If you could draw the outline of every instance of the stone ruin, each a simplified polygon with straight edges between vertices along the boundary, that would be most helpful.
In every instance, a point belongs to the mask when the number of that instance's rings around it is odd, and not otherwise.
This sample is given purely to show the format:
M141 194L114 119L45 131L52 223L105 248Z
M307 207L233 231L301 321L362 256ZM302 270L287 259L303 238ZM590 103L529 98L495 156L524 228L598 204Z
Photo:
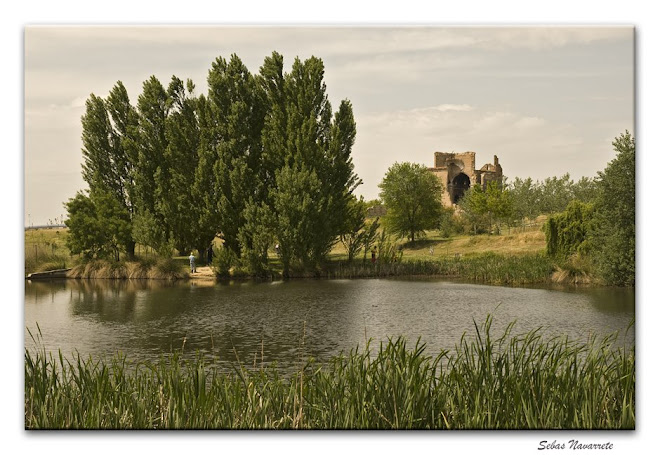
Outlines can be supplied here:
M499 163L498 156L494 156L493 164L486 164L477 170L475 164L475 152L469 151L461 153L434 152L434 167L429 168L443 184L444 190L442 198L443 205L447 207L457 204L467 189L474 185L481 185L484 190L489 182L494 181L501 185L502 183L502 168Z

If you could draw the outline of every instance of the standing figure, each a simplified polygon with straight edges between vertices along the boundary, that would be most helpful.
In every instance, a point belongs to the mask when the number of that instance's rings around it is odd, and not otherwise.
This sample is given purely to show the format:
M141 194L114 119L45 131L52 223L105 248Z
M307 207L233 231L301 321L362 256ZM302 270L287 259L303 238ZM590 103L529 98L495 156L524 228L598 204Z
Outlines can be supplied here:
M374 263L376 262L376 248L374 247L371 251L371 262Z
M195 261L195 257L193 253L194 252L191 252L189 258L190 263L191 273L195 273L196 272Z
M213 250L213 245L212 242L207 251L207 265L210 266L211 266L213 258L214 253Z

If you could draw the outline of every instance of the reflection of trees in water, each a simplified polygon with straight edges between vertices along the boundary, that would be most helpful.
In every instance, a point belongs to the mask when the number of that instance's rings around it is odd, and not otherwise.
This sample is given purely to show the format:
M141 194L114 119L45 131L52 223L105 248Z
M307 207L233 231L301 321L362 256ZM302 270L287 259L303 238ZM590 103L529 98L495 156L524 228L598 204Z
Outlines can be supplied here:
M194 310L182 316L170 333L175 333L176 328L186 327L186 352L200 351L216 357L218 361L235 363L237 359L247 367L267 365L277 361L282 365L289 365L293 360L297 363L311 357L324 359L337 352L343 341L354 339L350 322L354 319L355 304L350 287L324 281L314 282L289 282L285 283L229 286L219 286L211 290L205 290L195 305ZM157 332L163 337L163 344L169 343L169 336L163 336L165 330ZM183 334L179 332L179 342Z
M89 312L97 314L101 320L123 322L127 321L142 322L165 317L169 318L177 317L186 311L186 299L181 297L181 292L186 292L186 287L172 282L152 280L80 280L72 289L73 297L71 301L74 314Z
M72 280L70 288L71 295L70 304L70 310L74 316L95 316L102 321L119 321L123 322L131 319L131 315L135 306L135 290L130 288L124 282L109 283L104 280Z
M609 312L621 312L622 306L626 309L634 309L635 305L635 295L634 288L629 288L610 287L606 288L597 288L589 290L594 304L599 310Z
M101 279L72 279L66 281L67 288L76 289L82 289L86 290L93 289L101 289L111 291L118 291L133 292L141 290L146 290L170 287L176 286L175 283L165 280L129 279L123 280Z
M600 337L617 333L615 346L634 345L635 341L635 329L634 325L635 309L635 289L630 287L598 286L570 286L554 283L543 286L536 285L520 287L534 289L545 289L557 292L559 296L565 296L571 294L581 297L576 302L581 302L588 306L588 313L583 313L583 307L578 306L572 321L578 318L587 317L590 326L598 329L594 330L588 329L582 332L577 338L585 342L592 336ZM610 330L603 332L601 328L611 326L614 320L618 320L618 329Z
M454 344L438 344L470 328L469 310L476 313L477 321L493 299L517 302L510 311L518 311L513 317L532 318L534 328L537 319L561 329L565 323L558 313L577 320L572 326L605 327L629 318L632 307L621 303L635 300L629 289L591 288L567 290L557 294L532 292L516 288L454 285L438 287L430 280L429 284L388 280L317 280L270 283L236 283L231 285L197 286L188 282L172 283L143 280L69 280L56 282L26 284L26 302L35 302L31 308L42 326L60 337L48 341L68 352L78 348L83 355L95 353L110 354L120 350L133 360L157 360L162 355L181 350L185 339L184 355L191 358L198 352L210 357L214 365L229 369L239 361L247 367L268 365L276 361L282 369L296 368L309 357L325 360L343 350L364 346L366 337L374 337L373 349L384 336L406 335L412 344L420 334L429 344L429 353L438 346L446 348ZM569 296L565 293L584 293L585 297ZM525 309L524 297L534 304ZM55 299L57 305L41 305ZM437 303L449 299L449 306ZM473 302L467 307L460 302Z
M60 293L68 293L67 280L52 280L50 281L26 281L25 292L25 303L39 303L47 300L54 301L57 294Z

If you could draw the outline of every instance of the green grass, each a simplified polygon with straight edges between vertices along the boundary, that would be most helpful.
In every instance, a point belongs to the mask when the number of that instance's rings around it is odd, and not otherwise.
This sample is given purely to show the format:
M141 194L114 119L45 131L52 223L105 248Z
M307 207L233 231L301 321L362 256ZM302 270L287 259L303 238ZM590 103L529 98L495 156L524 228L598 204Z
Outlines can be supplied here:
M24 266L26 275L30 273L71 267L74 261L65 245L68 229L54 228L52 229L42 229L26 230L24 239L25 255L25 262Z
M476 326L472 337L465 336L454 349L430 357L420 341L411 347L401 338L336 356L326 363L302 362L297 372L284 376L273 367L250 370L237 363L233 373L224 374L209 366L201 355L187 361L177 354L162 358L158 363L132 363L118 355L107 360L77 357L71 361L47 354L43 348L25 349L25 427L29 429L170 429L174 428L279 429L633 429L635 425L635 349L615 348L614 336L581 344L557 337L545 339L539 329L513 336L513 323L497 338L491 332L492 317L480 326Z
M505 285L535 284L549 282L554 268L552 261L543 253L520 255L505 255L493 253L472 254L466 257L451 257L437 258L433 260L406 260L390 263L376 263L357 261L352 264L337 262L328 264L327 277L336 278L384 277L393 276L437 276L457 278L482 283Z
M397 240L399 244L404 244L404 260L434 260L452 257L458 254L464 257L476 254L491 253L506 255L527 255L545 252L546 246L545 235L541 229L545 216L541 216L536 220L534 225L523 230L519 228L506 229L499 235L482 234L478 235L456 235L449 237L443 237L439 231L433 230L427 232L425 236L412 243L402 239ZM331 252L331 257L346 259L346 251L341 243L336 243Z
M431 260L442 258L453 257L457 254L465 257L477 254L491 253L505 255L524 255L537 254L545 251L545 238L543 233L537 229L533 231L517 232L511 234L491 235L484 234L476 235L459 235L447 238L440 237L436 231L429 232L427 237L415 242L414 244L408 243L404 244L404 258L410 259Z

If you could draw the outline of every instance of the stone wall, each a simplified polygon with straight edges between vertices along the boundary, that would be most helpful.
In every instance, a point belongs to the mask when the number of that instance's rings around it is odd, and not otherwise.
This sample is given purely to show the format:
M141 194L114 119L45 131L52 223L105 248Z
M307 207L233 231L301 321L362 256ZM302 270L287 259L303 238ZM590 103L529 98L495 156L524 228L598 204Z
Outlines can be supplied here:
M459 153L434 152L434 167L429 168L443 184L444 190L442 201L444 206L449 207L458 202L466 190L471 187L480 184L484 190L488 182L494 181L502 183L502 169L499 163L498 157L494 156L493 164L486 164L479 169L476 169L476 153L471 151Z

